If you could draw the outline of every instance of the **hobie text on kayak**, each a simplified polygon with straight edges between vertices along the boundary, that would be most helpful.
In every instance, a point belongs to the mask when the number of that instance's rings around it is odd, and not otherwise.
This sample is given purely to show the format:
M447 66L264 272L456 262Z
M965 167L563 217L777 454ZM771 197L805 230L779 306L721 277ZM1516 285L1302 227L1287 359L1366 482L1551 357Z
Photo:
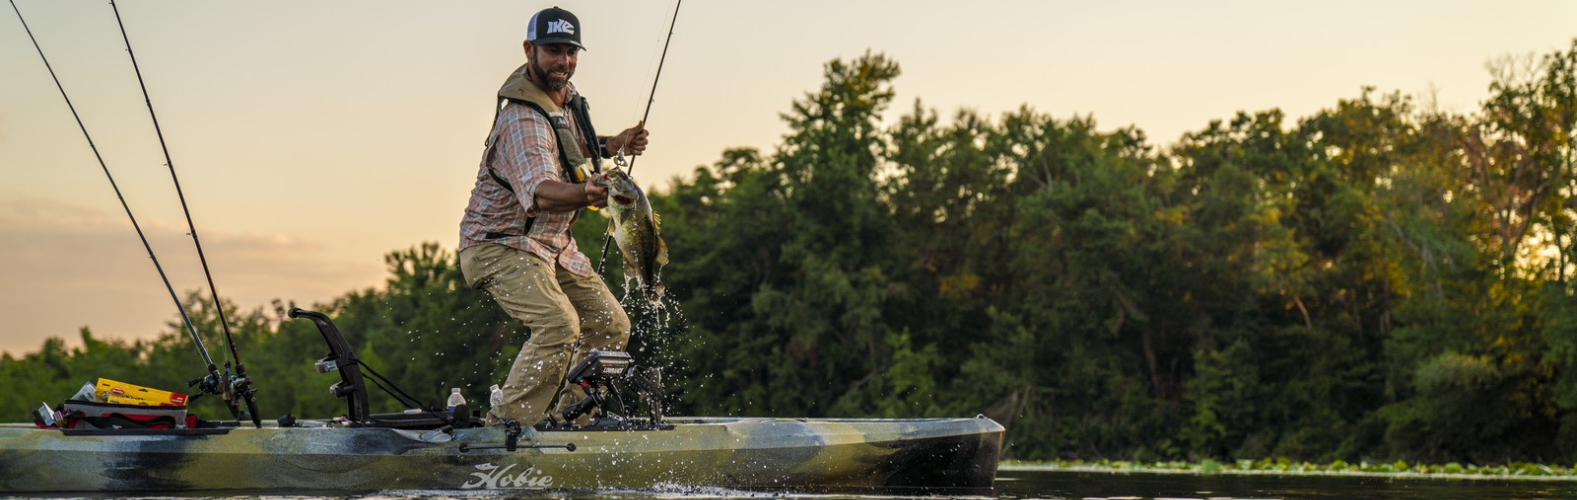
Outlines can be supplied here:
M470 474L478 480L472 482L466 482L461 485L461 489L514 489L551 488L554 477L544 474L533 466L527 465L517 473L512 473L520 464L511 464L502 467L489 463L476 465L477 471Z

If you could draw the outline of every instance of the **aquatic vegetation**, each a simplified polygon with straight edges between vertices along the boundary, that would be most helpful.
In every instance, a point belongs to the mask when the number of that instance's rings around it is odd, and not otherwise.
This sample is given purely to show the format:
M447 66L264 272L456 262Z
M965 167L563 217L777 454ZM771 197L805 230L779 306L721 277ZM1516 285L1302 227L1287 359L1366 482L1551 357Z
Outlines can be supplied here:
M1223 465L1213 460L1207 459L1201 461L1197 469L1200 474L1211 475L1220 473L1223 469Z

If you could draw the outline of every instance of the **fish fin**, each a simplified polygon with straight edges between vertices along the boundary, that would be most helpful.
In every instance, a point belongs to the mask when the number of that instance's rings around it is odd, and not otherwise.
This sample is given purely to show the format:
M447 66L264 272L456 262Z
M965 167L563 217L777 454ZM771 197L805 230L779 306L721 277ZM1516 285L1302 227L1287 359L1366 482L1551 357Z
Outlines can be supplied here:
M659 214L655 212L652 212L652 220L654 232L660 233L660 225L661 223Z
M662 266L666 266L669 262L667 247L664 241L659 237L656 238L657 250L656 256L654 260L657 265Z
M609 223L605 232L605 235L612 235L615 233L616 225L616 221L613 219L611 214L609 214Z

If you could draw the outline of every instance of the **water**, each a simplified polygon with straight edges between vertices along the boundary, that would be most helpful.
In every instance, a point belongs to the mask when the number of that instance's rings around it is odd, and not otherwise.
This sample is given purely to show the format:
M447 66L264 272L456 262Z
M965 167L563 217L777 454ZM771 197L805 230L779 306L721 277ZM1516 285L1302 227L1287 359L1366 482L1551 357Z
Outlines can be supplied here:
M534 500L703 500L728 499L843 500L898 500L917 497L929 500L1036 500L1047 499L1166 500L1198 499L1229 500L1260 499L1315 500L1334 499L1357 500L1512 500L1577 499L1577 480L1449 479L1302 475L1298 476L1253 475L1210 475L1019 470L1001 470L992 493L970 496L919 496L761 493L712 488L682 488L660 491L389 491L353 496L301 494L214 496L52 495L4 498L56 499L121 498L188 500L195 498L218 500L318 500L322 499L365 500L515 499Z
M1401 500L1428 499L1489 500L1512 499L1577 499L1577 481L1410 478L1363 476L1301 475L1294 476L1256 475L1131 474L1123 473L1013 470L999 471L994 497L1005 499L1065 498L1070 499L1100 498L1151 499L1292 499Z

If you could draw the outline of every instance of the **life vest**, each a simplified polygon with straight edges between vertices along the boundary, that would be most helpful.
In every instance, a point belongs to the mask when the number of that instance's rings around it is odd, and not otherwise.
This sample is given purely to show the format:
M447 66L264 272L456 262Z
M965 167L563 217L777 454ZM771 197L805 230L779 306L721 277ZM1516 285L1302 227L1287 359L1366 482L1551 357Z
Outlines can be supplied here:
M488 155L491 156L497 123L497 115L508 102L524 105L534 110L551 124L558 145L561 179L565 182L580 183L586 181L588 160L570 127L569 120L573 119L577 128L587 137L586 148L590 152L589 165L591 173L599 173L602 149L589 116L589 106L584 98L577 93L563 106L569 110L562 109L540 88L531 82L527 74L529 62L513 72L497 93L499 100L495 111L494 130L490 130L487 143ZM490 157L487 162L490 175L506 189L512 190L507 182L493 170Z

